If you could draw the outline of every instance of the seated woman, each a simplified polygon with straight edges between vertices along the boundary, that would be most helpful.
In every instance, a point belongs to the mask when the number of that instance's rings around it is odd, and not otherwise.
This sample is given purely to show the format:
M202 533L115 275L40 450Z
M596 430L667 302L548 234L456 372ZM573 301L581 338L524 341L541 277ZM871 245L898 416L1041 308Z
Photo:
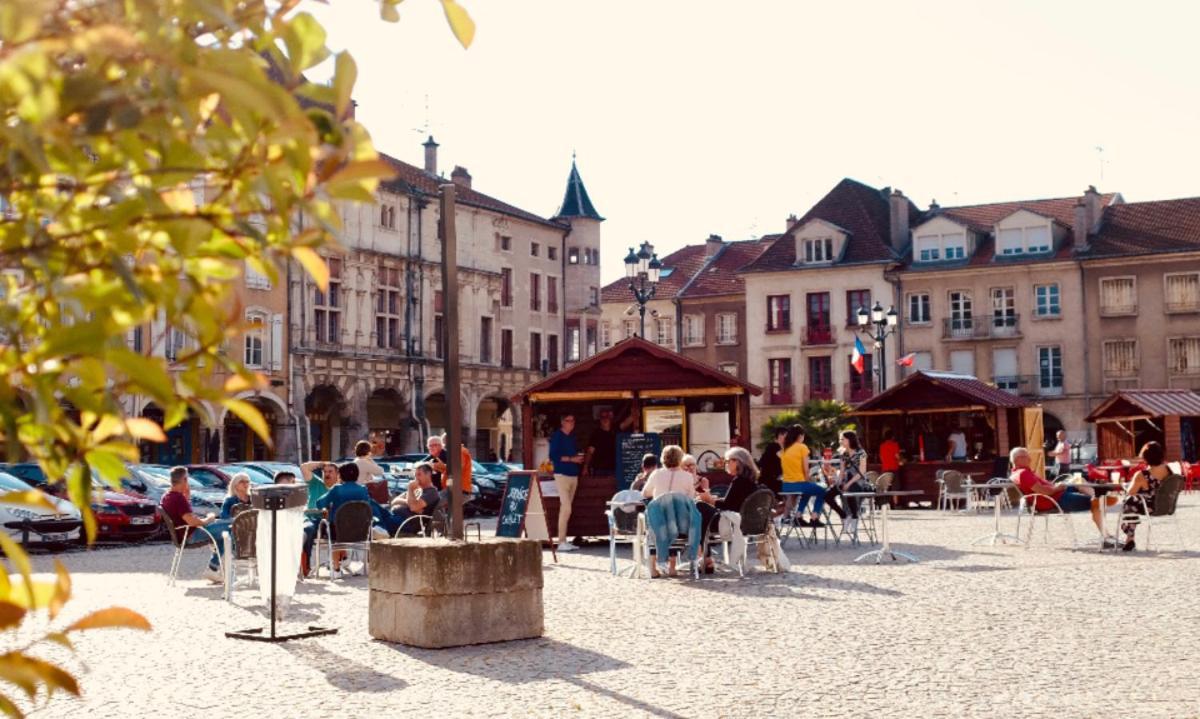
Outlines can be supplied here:
M227 494L222 504L219 516L220 519L232 519L235 506L250 504L250 478L248 474L243 472L238 472L231 479L228 487Z
M707 479L701 477L697 505L702 518L702 527L706 533L716 532L718 528L717 523L720 512L725 511L740 512L742 505L748 497L762 486L759 481L760 471L751 455L746 449L739 447L732 447L725 452L725 471L734 478L724 497L718 498L710 493ZM705 557L705 573L713 573L713 561L711 557Z
M663 466L649 475L642 491L645 498L652 500L667 499L667 495L680 495L690 504L696 496L694 477L680 467L684 454L681 446L669 445L663 448L661 457ZM683 521L688 521L688 530L692 529L690 520L683 520L673 502L667 501L655 508L666 508L668 512L651 512L648 504L647 511L647 520L655 539L655 547L661 546L663 551L669 553L670 543L681 534ZM668 560L668 574L676 576L676 559L671 555ZM652 564L652 578L660 576L657 561ZM651 555L656 555L656 548L650 548ZM696 525L700 525L700 517L696 515Z
M824 496L831 509L842 519L845 530L852 535L856 533L860 503L857 497L846 497L846 509L841 506L838 499L841 494L848 492L870 491L872 487L866 477L867 454L860 444L856 432L848 430L841 433L839 449L837 451L841 457L842 469L834 475L830 463L823 464L822 471L828 478L829 488Z
M801 526L818 527L824 526L820 519L824 507L826 491L824 487L809 478L808 462L809 456L809 449L805 442L805 429L799 424L790 426L784 439L784 447L781 457L783 475L782 487L785 494L799 494L798 501L796 497L789 497L789 509L794 511L794 518ZM810 519L806 521L802 518L804 510L810 499L812 500Z
M1139 455L1142 460L1147 464L1146 468L1135 473L1127 492L1128 496L1124 505L1124 512L1129 514L1153 512L1155 496L1162 481L1172 473L1165 462L1165 450L1159 442L1151 441L1144 445ZM1121 531L1126 538L1122 547L1123 551L1132 551L1135 547L1135 536L1138 520L1121 522Z

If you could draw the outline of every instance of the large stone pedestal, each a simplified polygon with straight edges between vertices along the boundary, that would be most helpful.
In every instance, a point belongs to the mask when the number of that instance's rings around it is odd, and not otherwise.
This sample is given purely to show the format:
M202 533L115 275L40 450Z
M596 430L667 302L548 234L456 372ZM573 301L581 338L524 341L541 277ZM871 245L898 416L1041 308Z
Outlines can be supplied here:
M537 541L486 537L480 542L456 543L441 539L389 539L371 544L369 575L369 633L373 638L425 648L438 648L540 637L544 632L542 550Z

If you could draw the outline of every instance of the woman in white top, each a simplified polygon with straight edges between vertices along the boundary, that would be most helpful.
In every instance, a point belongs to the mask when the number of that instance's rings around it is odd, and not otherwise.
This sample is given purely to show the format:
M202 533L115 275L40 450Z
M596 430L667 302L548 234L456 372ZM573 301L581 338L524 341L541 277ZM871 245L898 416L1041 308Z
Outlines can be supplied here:
M647 480L643 490L643 496L649 499L654 499L671 492L681 493L690 498L695 498L696 494L695 483L695 476L681 467L684 453L681 447L673 445L669 445L662 450L661 458L663 466L652 473Z

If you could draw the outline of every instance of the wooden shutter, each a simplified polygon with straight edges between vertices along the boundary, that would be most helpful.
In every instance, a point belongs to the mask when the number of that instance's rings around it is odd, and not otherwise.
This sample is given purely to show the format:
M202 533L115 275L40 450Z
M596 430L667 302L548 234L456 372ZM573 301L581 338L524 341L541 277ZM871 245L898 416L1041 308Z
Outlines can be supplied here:
M1031 467L1036 474L1044 475L1045 469L1045 462L1043 416L1043 411L1041 407L1032 407L1023 409L1024 423L1024 441L1031 457Z
M282 358L284 353L283 338L283 315L277 313L271 315L270 320L269 365L272 370L277 371L282 370Z

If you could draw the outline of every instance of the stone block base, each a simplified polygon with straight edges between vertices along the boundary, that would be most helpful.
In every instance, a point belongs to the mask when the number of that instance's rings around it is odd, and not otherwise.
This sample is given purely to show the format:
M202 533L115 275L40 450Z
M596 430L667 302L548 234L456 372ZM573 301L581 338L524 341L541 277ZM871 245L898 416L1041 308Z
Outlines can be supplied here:
M537 541L488 538L480 542L454 543L441 539L398 539L373 543L370 555L369 633L373 638L425 648L441 648L540 637L544 630L541 548Z

